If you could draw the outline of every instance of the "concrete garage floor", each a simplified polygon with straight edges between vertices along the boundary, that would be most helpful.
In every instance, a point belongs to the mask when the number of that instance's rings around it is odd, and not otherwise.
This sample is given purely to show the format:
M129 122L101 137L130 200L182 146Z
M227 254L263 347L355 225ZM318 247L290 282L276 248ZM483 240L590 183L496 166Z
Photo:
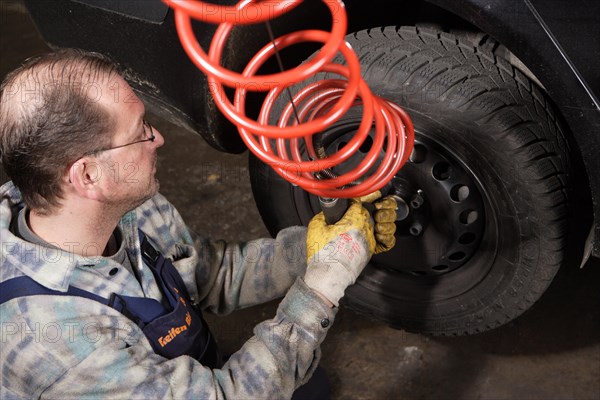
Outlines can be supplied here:
M580 271L576 260L570 260L535 307L512 323L490 332L470 337L448 338L433 338L396 330L358 315L347 309L342 309L323 346L323 364L332 379L334 399L600 399L600 260L592 260ZM167 121L150 118L166 138L166 144L159 152L159 176L162 192L177 206L192 229L211 236L228 240L247 240L268 234L260 219L252 197L248 176L247 155L235 156L220 153L210 148L199 136L181 129ZM0 0L0 78L24 59L46 49L30 20L25 9L19 2ZM277 301L265 305L243 310L221 318L208 318L225 353L234 352L248 339L255 324L274 315ZM1 171L1 183L8 179Z

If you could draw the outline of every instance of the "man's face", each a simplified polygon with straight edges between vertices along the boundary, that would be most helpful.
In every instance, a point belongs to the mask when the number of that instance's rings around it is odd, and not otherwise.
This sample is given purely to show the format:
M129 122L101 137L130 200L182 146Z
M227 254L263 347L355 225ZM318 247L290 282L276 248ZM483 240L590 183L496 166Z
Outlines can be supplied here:
M125 211L133 209L151 197L158 191L159 183L155 176L156 172L156 149L164 144L164 138L156 129L145 123L145 107L126 82L120 77L111 77L110 81L103 85L100 102L106 109L113 119L113 131L110 146L115 147L143 140L155 135L154 141L146 141L104 151L98 154L100 179L105 190L107 203Z

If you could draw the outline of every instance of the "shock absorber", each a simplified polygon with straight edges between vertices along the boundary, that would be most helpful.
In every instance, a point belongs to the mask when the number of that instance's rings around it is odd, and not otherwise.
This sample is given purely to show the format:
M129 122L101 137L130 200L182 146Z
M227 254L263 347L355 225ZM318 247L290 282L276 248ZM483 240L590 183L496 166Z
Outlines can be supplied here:
M414 131L410 118L400 106L374 95L361 77L359 60L344 38L347 28L347 16L342 0L323 0L332 15L332 31L302 30L275 37L254 55L241 73L228 70L221 65L223 50L234 26L261 23L280 16L298 6L303 0L284 0L276 2L259 2L252 0L242 0L234 6L220 6L200 1L180 0L162 0L174 9L176 28L183 47L192 61L207 77L212 96L220 111L237 127L243 141L260 160L269 165L283 178L309 192L326 199L348 198L363 196L382 188L392 179L408 159L413 147ZM356 132L346 145L331 154L326 154L314 139L354 107L362 107L362 118ZM304 42L322 42L320 50L306 62L291 69L272 74L256 75L259 68L280 50ZM330 171L344 164L361 146L374 129L373 143L363 160L355 167L345 173L324 178L323 171ZM333 79L321 79L307 84L289 99L278 116L274 114L273 107L276 100L293 85L313 77L320 72L332 73L338 77ZM192 29L192 19L219 24L207 53L201 48ZM267 92L258 117L254 120L245 115L245 101L249 91ZM232 103L225 93L224 86L235 89ZM345 64L332 63L332 58L340 53L345 60ZM385 154L379 165L375 165L383 149ZM269 121L277 121L273 126Z

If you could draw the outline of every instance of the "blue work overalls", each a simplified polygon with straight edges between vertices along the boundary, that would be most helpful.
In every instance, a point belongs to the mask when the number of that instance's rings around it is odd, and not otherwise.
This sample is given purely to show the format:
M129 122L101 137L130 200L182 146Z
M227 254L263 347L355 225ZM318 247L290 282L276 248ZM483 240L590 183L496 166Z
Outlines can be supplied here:
M46 288L27 276L14 278L0 283L0 304L18 297L37 295L45 295L78 296L94 300L113 308L137 324L145 335L156 353L169 359L184 355L191 356L207 367L219 368L222 364L217 345L200 311L192 305L190 297L182 279L170 260L163 257L148 241L144 233L140 229L139 233L143 259L154 275L157 284L163 295L163 304L155 299L126 296L114 293L107 299L81 289L70 286L67 292L61 292Z

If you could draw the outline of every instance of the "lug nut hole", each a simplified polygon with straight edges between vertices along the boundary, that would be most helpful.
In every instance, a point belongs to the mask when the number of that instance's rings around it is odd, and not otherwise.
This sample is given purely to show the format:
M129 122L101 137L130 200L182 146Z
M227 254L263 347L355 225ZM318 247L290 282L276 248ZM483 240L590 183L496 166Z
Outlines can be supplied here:
M439 162L434 165L434 166L432 170L432 174L435 179L439 181L442 181L447 179L451 176L452 168L450 164L446 162Z
M458 202L464 201L469 195L470 192L468 186L460 184L453 186L450 192L450 196L453 201Z
M472 243L476 240L476 236L474 233L468 232L463 234L459 237L458 241L460 244L467 245Z
M466 225L471 224L477 220L478 216L478 215L477 211L471 210L466 210L462 212L461 212L459 216L459 220L461 223Z
M447 258L452 261L460 261L466 257L466 255L464 252L460 251L458 252L453 253Z
M372 140L371 136L367 136L359 148L359 151L366 154L367 153L370 151L373 144L373 138Z

